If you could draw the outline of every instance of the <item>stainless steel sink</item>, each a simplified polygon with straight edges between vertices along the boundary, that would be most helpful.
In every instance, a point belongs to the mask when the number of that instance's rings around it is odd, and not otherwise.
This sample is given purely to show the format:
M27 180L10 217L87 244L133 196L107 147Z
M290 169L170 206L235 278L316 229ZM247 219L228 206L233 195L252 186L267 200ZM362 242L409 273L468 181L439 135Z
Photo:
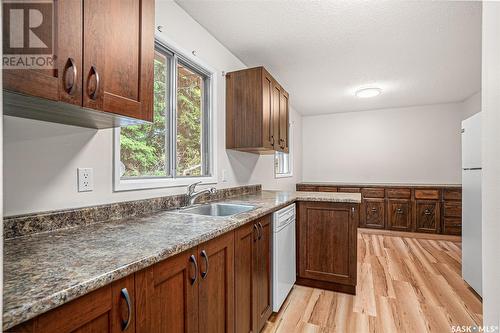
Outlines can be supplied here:
M185 208L178 211L184 213L200 215L211 216L230 216L249 211L257 207L252 205L238 204L214 203L206 204Z

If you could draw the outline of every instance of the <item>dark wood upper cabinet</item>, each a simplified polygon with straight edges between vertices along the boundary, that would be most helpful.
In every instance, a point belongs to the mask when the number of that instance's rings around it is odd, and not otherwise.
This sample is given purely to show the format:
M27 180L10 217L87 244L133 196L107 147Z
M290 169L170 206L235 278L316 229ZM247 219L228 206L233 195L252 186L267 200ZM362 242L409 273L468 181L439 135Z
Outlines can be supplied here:
M65 0L54 2L54 15L55 19L54 42L55 68L51 70L4 70L4 89L8 91L6 95L5 114L14 116L94 128L105 128L153 121L154 47L154 0ZM59 103L47 103L48 99Z
M83 106L108 112L145 120L152 121L153 87L154 37L154 0L84 0L84 49L83 72Z
M73 104L82 105L81 85L82 57L82 38L83 32L82 23L83 13L82 0L69 0L65 1L54 1L53 6L55 27L53 37L53 52L56 56L54 69L3 69L3 88L7 90L55 101L62 101Z
M236 332L240 333L259 332L264 326L272 312L271 291L271 216L269 215L245 225L237 230L235 234L235 316Z
M297 283L325 289L331 289L344 292L355 293L357 265L357 229L359 217L359 204L327 203L299 202L297 227L298 246L297 250L298 276Z
M267 154L277 151L288 152L289 95L269 73L262 67L248 69L232 72L226 74L226 148L254 153Z

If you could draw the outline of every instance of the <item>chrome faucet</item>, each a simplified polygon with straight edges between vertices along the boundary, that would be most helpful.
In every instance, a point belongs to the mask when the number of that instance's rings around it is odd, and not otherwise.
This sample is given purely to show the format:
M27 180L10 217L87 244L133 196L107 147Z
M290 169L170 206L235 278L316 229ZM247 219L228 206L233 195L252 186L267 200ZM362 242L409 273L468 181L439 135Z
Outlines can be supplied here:
M209 189L206 189L196 192L195 191L196 186L202 182L200 181L199 181L192 184L188 185L187 189L187 193L188 205L193 205L196 199L200 196L206 193L210 194L214 194L218 191L213 187Z

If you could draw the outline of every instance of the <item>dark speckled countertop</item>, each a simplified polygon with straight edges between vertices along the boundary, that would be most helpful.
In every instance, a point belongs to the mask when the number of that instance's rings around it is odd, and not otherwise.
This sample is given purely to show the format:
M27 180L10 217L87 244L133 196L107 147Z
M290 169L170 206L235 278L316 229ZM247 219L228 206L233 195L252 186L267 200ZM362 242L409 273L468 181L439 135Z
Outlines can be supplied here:
M252 220L270 213L296 201L317 201L359 203L361 198L359 193L287 192L262 191L257 193L233 197L223 202L252 204L258 207L254 210L229 217L212 217L179 213L175 211L163 211L146 216L93 224L17 238L9 239L4 242L4 282L3 299L4 303L3 324L4 330L12 327L105 285L236 228Z

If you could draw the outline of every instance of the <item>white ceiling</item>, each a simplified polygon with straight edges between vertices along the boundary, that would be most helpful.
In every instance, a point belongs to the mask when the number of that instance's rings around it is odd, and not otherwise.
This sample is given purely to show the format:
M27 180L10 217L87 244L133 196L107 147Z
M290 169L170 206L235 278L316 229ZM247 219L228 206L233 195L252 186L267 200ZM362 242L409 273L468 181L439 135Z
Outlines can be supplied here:
M248 66L264 65L289 92L292 105L303 115L352 111L461 101L480 90L481 56L481 2L373 1L223 1L177 0L178 4ZM384 89L381 96L369 99L354 98L354 91L365 86L376 86Z

